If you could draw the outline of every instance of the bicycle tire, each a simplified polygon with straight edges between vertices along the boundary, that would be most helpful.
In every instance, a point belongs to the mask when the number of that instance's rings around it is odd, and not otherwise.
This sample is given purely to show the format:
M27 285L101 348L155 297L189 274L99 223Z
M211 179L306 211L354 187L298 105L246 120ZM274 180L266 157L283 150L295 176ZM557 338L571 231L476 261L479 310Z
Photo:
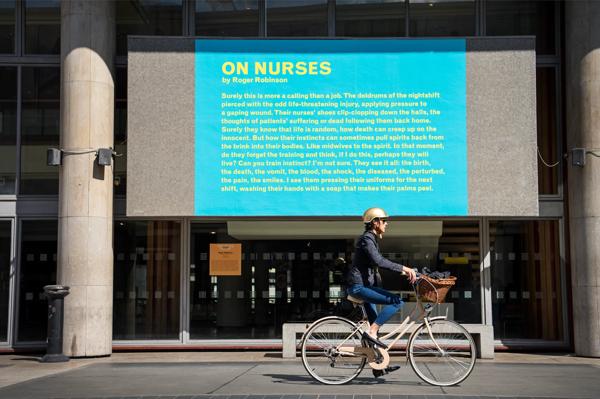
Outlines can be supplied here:
M450 386L458 384L466 379L474 369L476 358L476 346L472 337L464 327L454 321L444 320L432 320L428 322L434 339L430 336L426 323L421 324L410 337L407 350L407 354L412 368L423 381L436 386Z
M321 383L329 385L340 385L348 383L358 376L365 366L367 358L363 355L345 355L336 351L335 347L344 342L344 346L365 346L361 338L361 331L355 332L358 326L350 320L337 316L330 316L321 319L312 324L303 336L301 347L302 361L304 368L312 378Z

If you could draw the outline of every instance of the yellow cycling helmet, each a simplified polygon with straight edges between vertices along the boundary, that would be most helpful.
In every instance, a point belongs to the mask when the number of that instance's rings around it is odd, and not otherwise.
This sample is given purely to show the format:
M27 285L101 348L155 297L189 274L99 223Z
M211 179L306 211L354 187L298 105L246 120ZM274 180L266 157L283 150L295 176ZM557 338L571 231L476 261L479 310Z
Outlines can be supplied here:
M381 208L375 207L374 207L367 209L363 214L363 222L365 223L369 223L371 222L375 219L387 218L388 214Z

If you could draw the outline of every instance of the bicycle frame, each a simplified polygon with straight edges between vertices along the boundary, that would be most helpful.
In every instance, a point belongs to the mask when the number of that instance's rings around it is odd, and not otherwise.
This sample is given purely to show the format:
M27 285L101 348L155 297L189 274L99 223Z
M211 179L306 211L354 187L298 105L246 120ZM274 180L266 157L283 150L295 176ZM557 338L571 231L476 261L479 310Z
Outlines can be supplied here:
M410 321L410 316L407 316L401 324L401 325L385 335L381 337L382 340L386 340L397 334L396 338L389 344L387 349L378 348L379 351L389 352L390 349L393 348L397 341L401 339L411 328L418 323L414 321ZM336 348L338 352L349 355L364 352L371 351L371 348L359 347L353 347L343 346L351 336L359 332L367 331L370 325L368 321L364 320L359 323L351 335L339 344ZM435 320L447 319L447 316L436 316L430 318L426 316L421 324L426 324L428 332L434 342L436 342L431 331L429 322ZM435 343L438 350L442 351L442 349ZM409 337L408 342L414 333L413 331Z
M380 337L380 339L385 340L389 339L397 334L397 335L389 344L387 349L378 348L379 353L384 357L384 361L376 364L372 362L376 356L372 347L355 347L343 346L346 341L352 336L358 332L362 333L366 331L370 328L370 324L368 320L363 320L358 323L356 328L349 337L336 346L336 349L340 354L353 355L359 354L364 355L368 358L370 367L379 369L387 367L389 360L389 350L413 327L418 323L411 319L416 309L408 316L404 320L400 325L392 331ZM426 325L427 331L438 351L443 352L443 350L434 338L430 326L430 321L447 319L447 316L440 316L428 317L434 306L423 306L419 298L415 284L413 288L417 298L417 302L421 310L418 318L423 317L423 322L418 325L410 335L407 342L410 342L413 335L423 323ZM408 362L408 350L406 353Z

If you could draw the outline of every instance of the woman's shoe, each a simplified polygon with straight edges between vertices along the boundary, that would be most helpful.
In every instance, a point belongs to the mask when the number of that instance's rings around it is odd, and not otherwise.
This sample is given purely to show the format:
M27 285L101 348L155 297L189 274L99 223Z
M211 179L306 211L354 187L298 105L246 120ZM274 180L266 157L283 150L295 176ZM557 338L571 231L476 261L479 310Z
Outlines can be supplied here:
M380 370L372 369L373 376L376 378L378 378L384 375L385 374L383 370Z
M389 366L384 369L385 370L380 370L372 369L373 375L376 378L378 378L389 373L397 370L400 369L400 366L394 365L396 366Z
M382 342L378 339L372 336L366 332L363 332L362 337L362 339L366 341L369 344L378 346L384 349L388 349L387 345Z
M393 365L385 368L385 373L388 374L401 368L401 366L397 365Z

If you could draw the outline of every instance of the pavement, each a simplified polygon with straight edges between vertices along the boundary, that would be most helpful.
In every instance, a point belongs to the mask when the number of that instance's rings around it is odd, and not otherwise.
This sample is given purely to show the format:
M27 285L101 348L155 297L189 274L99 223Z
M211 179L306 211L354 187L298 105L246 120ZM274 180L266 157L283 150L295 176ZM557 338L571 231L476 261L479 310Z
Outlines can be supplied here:
M479 359L472 374L459 386L443 388L431 386L419 379L403 357L392 357L392 364L402 365L401 369L380 379L373 378L370 370L366 369L351 383L341 386L325 386L311 379L303 368L300 359L282 359L280 353L255 352L134 352L130 353L116 353L109 357L86 359L72 359L68 362L51 364L39 362L39 357L10 354L0 355L0 398L18 399L23 398L138 398L259 399L384 399L435 398L600 398L600 359L578 357L568 354L539 354L497 353L494 360Z

